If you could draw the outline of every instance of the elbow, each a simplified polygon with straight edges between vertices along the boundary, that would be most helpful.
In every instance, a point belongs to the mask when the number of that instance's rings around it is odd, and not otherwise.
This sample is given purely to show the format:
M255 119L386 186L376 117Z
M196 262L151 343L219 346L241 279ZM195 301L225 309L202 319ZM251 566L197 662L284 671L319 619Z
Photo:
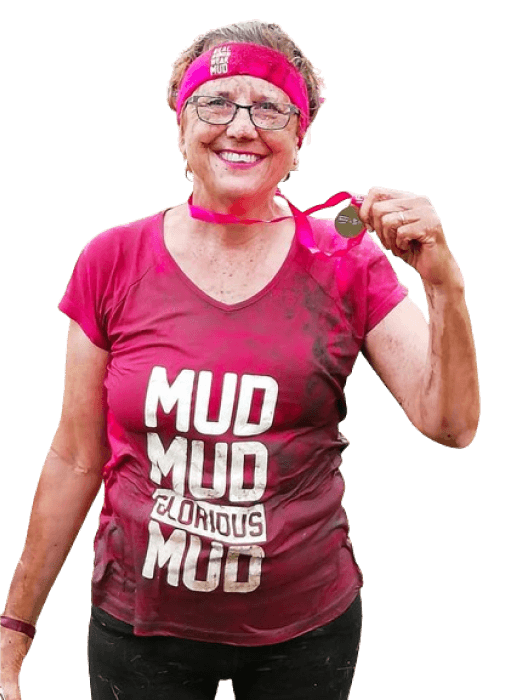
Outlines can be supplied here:
M475 437L477 430L478 424L470 429L465 431L458 437L455 445L452 446L461 449L467 447L472 443Z
M456 449L462 449L469 446L475 438L478 428L480 416L480 401L478 396L474 399L466 402L461 405L457 404L442 410L422 410L422 403L417 422L414 423L421 433L432 440L442 445Z
M443 434L433 434L426 431L419 431L425 436L433 441L446 447L457 449L462 449L469 446L472 443L475 436L475 432L471 432L465 431L458 435L453 435L449 433Z
M447 447L458 449L463 449L469 446L474 440L478 427L478 416L477 420L470 425L454 428L445 421L443 423L440 431L434 432L420 431L425 435L434 441Z

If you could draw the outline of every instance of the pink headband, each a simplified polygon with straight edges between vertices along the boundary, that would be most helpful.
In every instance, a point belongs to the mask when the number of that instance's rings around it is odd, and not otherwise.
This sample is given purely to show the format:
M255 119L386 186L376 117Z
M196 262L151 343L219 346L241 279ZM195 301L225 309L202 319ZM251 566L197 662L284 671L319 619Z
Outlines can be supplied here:
M304 78L294 65L281 53L273 49L256 44L246 43L226 43L211 49L194 60L185 72L177 95L176 110L179 122L186 101L199 86L208 81L238 75L248 75L266 80L283 90L292 102L300 111L300 143L310 123L308 94Z

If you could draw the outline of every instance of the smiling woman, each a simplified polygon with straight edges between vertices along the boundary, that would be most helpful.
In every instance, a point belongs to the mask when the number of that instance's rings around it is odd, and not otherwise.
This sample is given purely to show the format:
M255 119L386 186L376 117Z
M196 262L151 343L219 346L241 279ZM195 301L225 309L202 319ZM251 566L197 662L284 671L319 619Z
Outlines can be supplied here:
M478 392L475 357L460 271L448 249L438 217L427 198L376 187L339 215L340 228L300 212L277 191L293 167L302 141L319 108L320 83L307 59L277 25L253 22L217 29L198 39L174 65L168 102L177 115L180 147L194 176L190 201L96 236L82 251L59 307L70 319L63 413L37 489L25 548L12 583L2 623L1 680L6 700L19 700L18 676L41 608L102 481L106 495L95 542L89 658L92 698L100 700L177 697L183 700L213 700L220 680L231 678L237 700L342 700L350 692L361 633L361 572L355 560L343 505L342 453L349 443L338 430L346 414L344 387L360 350L365 354L412 421L428 437L459 448L472 441L478 421ZM365 232L365 225L376 230L383 245L418 270L429 298L430 327L407 297L384 253ZM348 224L358 235L354 241L342 237Z

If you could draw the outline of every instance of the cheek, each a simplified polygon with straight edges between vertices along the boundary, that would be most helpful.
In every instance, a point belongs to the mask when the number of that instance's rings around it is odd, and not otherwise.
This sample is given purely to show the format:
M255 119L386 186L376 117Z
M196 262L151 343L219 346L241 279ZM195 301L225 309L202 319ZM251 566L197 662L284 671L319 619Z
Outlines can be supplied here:
M285 162L293 162L297 151L297 142L295 132L286 133L280 132L273 133L268 131L268 135L261 135L261 138L269 150Z
M292 168L294 163L297 150L295 144L292 142L288 142L287 144L283 145L280 154L280 160L288 169Z
M184 130L184 141L186 148L186 152L197 154L207 148L221 133L224 128L219 126L216 127L208 125L198 120L197 122L193 122L188 121Z

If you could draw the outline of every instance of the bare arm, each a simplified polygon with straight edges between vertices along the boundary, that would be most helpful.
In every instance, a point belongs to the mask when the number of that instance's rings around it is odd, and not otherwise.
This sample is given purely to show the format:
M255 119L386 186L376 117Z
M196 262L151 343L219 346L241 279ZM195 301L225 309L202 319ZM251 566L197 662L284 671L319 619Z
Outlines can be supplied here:
M472 441L477 428L479 408L475 353L469 318L462 290L451 290L450 294L427 288L430 322L429 326L420 310L409 299L405 299L366 336L364 355L400 404L411 421L423 434L442 444L453 447L465 447Z
M61 419L44 464L34 499L25 546L12 581L4 614L16 619L35 624L50 590L75 539L101 484L103 466L109 455L107 446L103 401L103 384L107 361L107 353L91 343L77 324L71 321L68 341L64 398ZM30 646L30 639L21 633L0 627L2 657L0 676L7 700L19 698L17 681L21 663Z
M397 191L375 188L369 192L360 213L364 221L377 232L384 246L417 270L422 279L428 302L429 326L416 306L406 299L367 335L364 350L365 356L404 409L411 421L421 432L439 443L454 447L465 447L473 440L478 426L480 403L475 349L470 320L464 293L464 283L460 270L447 245L439 219L427 198Z

